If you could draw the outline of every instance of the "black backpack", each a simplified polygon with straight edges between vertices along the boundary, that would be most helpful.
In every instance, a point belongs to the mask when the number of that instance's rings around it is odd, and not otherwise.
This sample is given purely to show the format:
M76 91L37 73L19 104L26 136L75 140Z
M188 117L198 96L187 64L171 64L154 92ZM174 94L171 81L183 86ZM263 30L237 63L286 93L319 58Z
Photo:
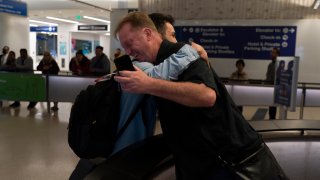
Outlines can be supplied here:
M112 152L116 141L123 133L141 106L143 99L130 116L124 126L117 133L118 127L120 108L120 98L121 94L120 85L111 76L111 80L101 81L94 85L89 85L86 90L82 90L76 98L71 110L68 129L68 143L71 148L78 157L87 159L99 157L108 157Z

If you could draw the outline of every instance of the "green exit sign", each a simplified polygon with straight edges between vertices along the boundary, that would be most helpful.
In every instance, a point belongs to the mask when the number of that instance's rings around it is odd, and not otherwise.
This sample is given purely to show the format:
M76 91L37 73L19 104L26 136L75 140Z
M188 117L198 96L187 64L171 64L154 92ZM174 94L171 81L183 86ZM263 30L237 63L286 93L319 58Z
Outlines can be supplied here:
M81 20L82 16L81 15L77 15L75 18L78 20Z

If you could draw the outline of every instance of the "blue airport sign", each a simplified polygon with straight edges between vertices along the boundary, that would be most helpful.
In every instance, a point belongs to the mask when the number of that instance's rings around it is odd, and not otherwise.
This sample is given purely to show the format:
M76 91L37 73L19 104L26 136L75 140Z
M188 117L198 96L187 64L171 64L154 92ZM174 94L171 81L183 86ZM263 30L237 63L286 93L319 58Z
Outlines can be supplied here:
M30 28L30 32L57 32L58 27L54 26L39 26L35 27L31 26Z
M0 0L0 12L12 14L23 16L27 16L27 4L25 2L9 0Z
M273 47L279 48L281 52L281 56L295 56L296 38L297 26L176 26L175 28L178 41L193 41L203 46L207 52L210 58L232 58L255 59L270 59L270 53Z

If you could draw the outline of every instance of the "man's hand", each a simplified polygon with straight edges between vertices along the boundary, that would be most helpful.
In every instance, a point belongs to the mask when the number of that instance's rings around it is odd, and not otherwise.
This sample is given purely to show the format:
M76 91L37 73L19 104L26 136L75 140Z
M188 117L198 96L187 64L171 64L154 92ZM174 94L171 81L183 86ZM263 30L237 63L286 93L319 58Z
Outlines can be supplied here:
M214 90L210 88L203 84L198 84L190 82L174 82L158 79L152 78L148 76L142 71L139 68L135 67L136 71L119 71L120 75L114 77L117 82L119 82L123 90L127 92L149 94L176 102L180 104L192 107L212 107L216 100L216 94Z
M123 91L134 93L147 93L147 87L149 87L153 79L145 74L144 72L135 66L136 71L119 71L119 74L121 74L114 77L117 82L119 82Z
M208 65L209 63L209 61L207 53L204 48L200 45L196 43L192 42L191 45L194 49L198 52L199 56L207 62Z

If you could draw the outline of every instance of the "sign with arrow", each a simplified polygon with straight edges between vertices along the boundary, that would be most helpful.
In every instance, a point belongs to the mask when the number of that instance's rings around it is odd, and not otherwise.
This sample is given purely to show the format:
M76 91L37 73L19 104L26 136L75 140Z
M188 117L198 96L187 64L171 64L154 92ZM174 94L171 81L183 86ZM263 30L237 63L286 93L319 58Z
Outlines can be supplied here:
M297 27L295 26L178 26L175 27L177 39L180 41L193 41L203 46L207 52L210 58L232 58L255 59L270 59L270 53L273 47L279 48L281 52L281 56L295 56L296 37Z

